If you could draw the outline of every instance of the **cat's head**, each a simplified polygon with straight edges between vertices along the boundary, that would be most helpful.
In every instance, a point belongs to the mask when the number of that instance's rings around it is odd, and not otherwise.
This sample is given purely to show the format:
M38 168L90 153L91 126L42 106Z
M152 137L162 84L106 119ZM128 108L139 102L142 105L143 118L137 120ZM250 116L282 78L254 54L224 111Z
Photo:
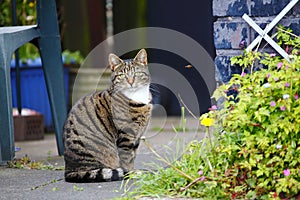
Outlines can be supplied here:
M150 75L148 70L147 61L147 54L145 50L146 49L141 49L137 54L134 59L130 60L123 60L114 54L110 54L109 57L109 62L112 73L111 78L112 83L114 90L119 91L130 89L134 90L143 87L149 87L150 83Z

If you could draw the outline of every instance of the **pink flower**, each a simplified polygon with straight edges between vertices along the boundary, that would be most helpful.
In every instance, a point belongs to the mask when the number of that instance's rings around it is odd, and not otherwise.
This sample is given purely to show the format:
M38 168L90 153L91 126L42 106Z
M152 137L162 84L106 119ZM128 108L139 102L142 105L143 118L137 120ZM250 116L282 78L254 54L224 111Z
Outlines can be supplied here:
M243 71L241 74L241 77L245 77L246 75L245 71L244 73Z
M202 175L203 173L202 169L201 171L200 169L198 172L199 175Z
M267 75L267 78L270 78L271 74L269 72Z
M278 69L282 68L283 63L281 62L280 61L277 65L277 67Z
M217 110L217 106L215 105L214 104L211 108L211 110Z
M270 104L271 107L275 107L276 106L276 102L275 101L271 101Z
M280 106L281 111L285 111L286 109L286 107L284 106Z
M199 179L202 181L206 180L205 179L205 176L203 176Z
M279 79L275 77L276 78L273 78L276 83Z
M289 87L291 85L288 83L289 82L285 83L285 87Z
M289 67L290 66L286 66L286 71Z
M288 169L286 169L284 171L283 170L284 176L289 176L290 174L290 170Z
M295 94L294 96L295 100L298 100L299 96L298 98L298 94Z
M272 54L269 54L271 58L275 57L277 55L274 53L270 53Z

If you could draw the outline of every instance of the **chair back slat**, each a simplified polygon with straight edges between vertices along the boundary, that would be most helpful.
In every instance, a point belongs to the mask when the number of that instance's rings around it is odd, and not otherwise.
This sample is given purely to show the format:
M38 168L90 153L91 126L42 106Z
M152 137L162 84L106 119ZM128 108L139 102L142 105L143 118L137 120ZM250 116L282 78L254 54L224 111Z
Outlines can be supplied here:
M20 76L21 78L20 72L19 59L19 55L18 48L15 52L15 60L16 78L16 84L17 108L19 114L21 115L22 107L21 87L21 83ZM17 18L17 11L16 0L11 0L12 18L12 24L13 26L17 26L18 25Z
M12 25L15 26L17 25L17 21L16 8L16 0L11 0L12 14Z

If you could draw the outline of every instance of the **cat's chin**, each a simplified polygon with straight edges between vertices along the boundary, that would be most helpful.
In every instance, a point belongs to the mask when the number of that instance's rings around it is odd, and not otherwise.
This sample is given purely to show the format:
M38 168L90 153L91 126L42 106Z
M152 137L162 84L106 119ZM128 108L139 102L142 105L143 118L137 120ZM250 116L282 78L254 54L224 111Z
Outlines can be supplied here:
M132 100L136 102L145 104L149 104L151 99L149 98L151 97L150 93L149 86L141 86L143 87L134 88L136 87L128 88L124 89L122 92L125 96Z

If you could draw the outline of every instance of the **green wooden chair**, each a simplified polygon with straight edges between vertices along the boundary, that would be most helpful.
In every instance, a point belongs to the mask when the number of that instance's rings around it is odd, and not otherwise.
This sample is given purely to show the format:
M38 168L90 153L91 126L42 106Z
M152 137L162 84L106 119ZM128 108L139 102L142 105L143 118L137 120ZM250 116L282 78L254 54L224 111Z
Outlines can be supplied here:
M42 61L43 67L52 113L53 121L55 129L59 155L63 155L62 129L67 112L64 90L63 73L60 38L58 26L55 0L37 0L36 8L37 10L37 25L29 26L22 26L0 27L0 114L0 164L5 165L9 161L13 159L15 155L14 138L12 107L11 81L10 78L10 63L15 50L26 43L31 42L38 47Z

